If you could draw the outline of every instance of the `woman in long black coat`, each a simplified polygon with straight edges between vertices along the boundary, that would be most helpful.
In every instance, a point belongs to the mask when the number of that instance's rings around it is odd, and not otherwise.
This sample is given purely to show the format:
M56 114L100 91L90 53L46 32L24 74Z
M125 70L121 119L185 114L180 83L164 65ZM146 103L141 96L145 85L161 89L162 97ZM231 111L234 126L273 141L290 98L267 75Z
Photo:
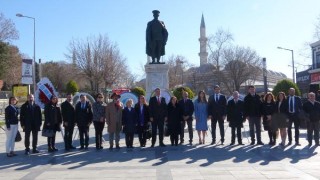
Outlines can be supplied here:
M182 118L181 108L179 106L177 102L177 99L174 95L173 98L172 96L168 105L168 129L170 136L171 143L172 147L173 145L177 146L178 144L178 137L181 132L181 123L183 119Z
M232 135L231 140L231 144L229 145L234 145L235 143L235 141L236 131L237 133L238 144L243 146L241 134L241 129L243 126L243 122L245 121L244 112L244 102L239 99L239 94L236 90L234 93L233 91L233 99L229 101L228 100L227 109L227 120L229 123L229 127L231 127L231 131Z
M47 104L46 105L44 110L45 120L43 128L45 130L53 130L54 134L52 137L48 137L47 139L48 147L48 152L52 152L57 151L59 150L55 147L55 141L56 131L61 131L60 126L62 122L62 118L61 114L60 107L57 107L58 98L57 97L53 95L51 98L49 103Z
M276 139L277 133L272 126L272 117L273 115L276 111L276 107L273 94L271 93L267 93L264 98L264 101L262 105L262 109L263 121L264 129L268 131L269 138L270 140L269 145L275 145L276 143Z
M137 122L137 114L134 108L132 107L133 101L134 100L130 99L126 102L126 106L124 109L122 113L122 119L123 131L125 134L125 140L127 148L133 148L133 144L134 134L136 130Z
M137 125L137 129L139 138L140 146L142 147L146 147L147 131L149 127L150 118L149 113L149 107L146 102L145 98L142 94L141 96L140 94L139 101L135 106L135 110L137 114L137 118L138 122Z

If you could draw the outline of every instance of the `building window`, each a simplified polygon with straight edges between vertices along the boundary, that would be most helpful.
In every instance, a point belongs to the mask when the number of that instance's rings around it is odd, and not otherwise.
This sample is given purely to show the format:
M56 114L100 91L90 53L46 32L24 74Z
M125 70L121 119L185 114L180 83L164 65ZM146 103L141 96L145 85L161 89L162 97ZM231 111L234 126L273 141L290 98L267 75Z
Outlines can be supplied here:
M317 52L316 55L316 63L315 61L316 65L316 68L320 68L320 52Z

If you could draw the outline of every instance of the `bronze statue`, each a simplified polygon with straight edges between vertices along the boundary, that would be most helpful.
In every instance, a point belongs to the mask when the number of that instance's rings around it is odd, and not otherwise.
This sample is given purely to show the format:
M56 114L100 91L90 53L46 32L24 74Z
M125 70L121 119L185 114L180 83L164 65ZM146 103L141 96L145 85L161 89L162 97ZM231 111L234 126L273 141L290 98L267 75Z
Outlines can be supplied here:
M157 9L152 11L154 19L152 21L148 22L146 32L146 54L152 58L152 64L157 62L154 61L157 60L158 65L160 62L160 56L163 56L165 53L165 47L168 37L168 31L167 31L163 21L158 20L159 14L160 13Z

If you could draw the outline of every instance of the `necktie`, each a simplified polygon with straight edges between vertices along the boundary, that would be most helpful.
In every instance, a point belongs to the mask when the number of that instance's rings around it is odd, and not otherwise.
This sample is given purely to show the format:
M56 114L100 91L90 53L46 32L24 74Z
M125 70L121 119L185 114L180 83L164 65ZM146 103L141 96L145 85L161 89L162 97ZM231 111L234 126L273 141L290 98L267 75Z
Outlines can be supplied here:
M290 112L294 113L292 112L294 112L294 107L293 103L294 103L293 99L293 95L290 99Z
M160 105L161 104L160 97L156 97L158 98L158 104Z
M218 94L216 94L216 101L217 103L219 99L218 98Z

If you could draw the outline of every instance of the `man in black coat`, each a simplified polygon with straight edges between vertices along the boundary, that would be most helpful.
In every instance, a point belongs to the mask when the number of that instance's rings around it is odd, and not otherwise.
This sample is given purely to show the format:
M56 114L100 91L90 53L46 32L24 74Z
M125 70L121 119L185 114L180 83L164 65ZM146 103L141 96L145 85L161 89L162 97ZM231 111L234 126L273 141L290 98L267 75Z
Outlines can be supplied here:
M319 124L320 118L320 103L317 101L316 100L315 93L312 92L308 94L308 101L303 104L303 110L307 113L309 117L309 121L307 123L307 131L309 146L313 145L312 144L312 139L314 133L315 146L319 146L319 136L320 122Z
M210 96L209 100L208 101L208 115L211 119L212 138L212 142L211 145L215 144L216 142L216 125L218 121L220 132L221 140L221 144L225 143L224 142L224 120L226 116L227 102L226 97L222 94L220 92L220 88L217 84L214 88L214 94Z
M21 106L20 119L21 126L23 130L25 133L25 153L27 156L30 152L30 147L29 149L30 143L30 135L32 132L32 153L40 153L37 149L38 135L38 131L40 131L40 128L42 124L42 119L41 108L34 102L34 98L33 94L29 94L27 98L29 99Z
M75 110L76 111L75 114L76 122L79 130L80 140L80 148L81 150L85 148L87 149L89 145L89 126L91 125L93 116L90 102L86 101L86 96L82 94L80 96L80 102L77 103Z
M288 129L288 138L289 142L288 145L291 145L292 143L292 124L294 124L295 130L295 145L300 146L299 139L299 134L300 122L299 115L302 109L302 102L300 97L296 96L295 95L295 90L294 88L290 88L289 91L289 95L287 99L288 109L288 115L289 119L288 126L287 131Z
M244 112L244 102L239 99L239 94L236 90L234 93L233 91L233 99L228 102L227 107L227 120L229 123L229 127L231 127L232 136L231 139L231 144L229 145L234 145L235 143L235 134L237 131L237 137L239 145L243 145L242 140L241 133L241 129L243 126L243 122L245 121Z
M61 104L61 108L63 123L63 125L65 129L64 139L65 143L65 150L75 149L75 148L72 144L73 130L74 132L75 122L75 109L73 105L72 104L72 98L73 98L72 94L67 94L67 98L66 101Z
M256 129L257 143L259 145L264 145L264 144L261 140L261 117L262 113L261 110L262 106L262 102L259 95L257 95L255 91L255 87L252 85L251 84L248 88L249 93L248 94L244 99L244 115L249 121L249 125L251 141L251 145L254 145L255 143L255 137L254 128Z
M179 106L180 107L183 114L182 115L183 122L182 120L181 124L180 143L181 144L185 143L184 142L184 131L185 125L187 122L189 137L189 144L192 144L193 138L193 129L192 125L194 109L194 105L192 101L188 97L188 92L184 91L183 92L183 99L182 99L178 102Z
M164 97L161 97L160 90L161 89L157 88L155 90L155 96L150 98L149 103L150 120L152 123L152 143L151 147L154 147L156 141L157 129L159 130L159 142L160 146L164 147L165 145L163 142L164 121L167 121L167 105Z

